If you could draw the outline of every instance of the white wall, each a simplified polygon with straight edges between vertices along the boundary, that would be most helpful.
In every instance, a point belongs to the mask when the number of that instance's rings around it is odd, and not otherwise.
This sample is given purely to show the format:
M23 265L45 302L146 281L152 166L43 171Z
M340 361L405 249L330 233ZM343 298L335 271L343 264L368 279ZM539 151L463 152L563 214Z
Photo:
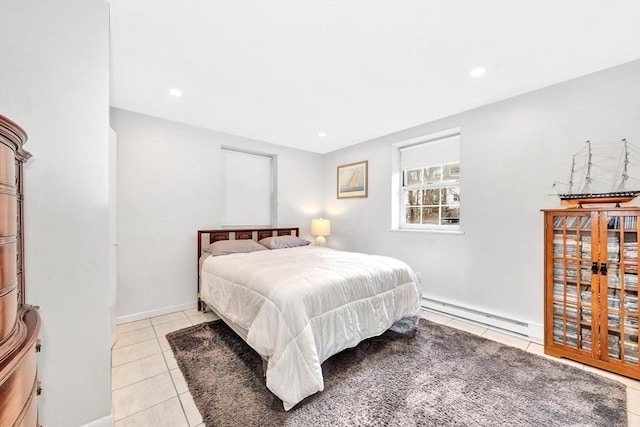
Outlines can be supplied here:
M583 147L584 141L615 142L623 138L640 145L640 60L410 129L328 154L324 159L325 196L327 201L325 215L332 220L332 236L327 240L330 246L346 249L394 256L407 262L422 275L424 296L459 304L504 317L541 325L543 321L543 236L541 208L560 206L557 197L551 197L553 181L567 179L572 153ZM391 231L391 144L414 137L461 126L461 225L464 235ZM336 166L362 160L369 160L369 197L364 199L335 199Z
M109 256L109 306L111 333L111 346L113 347L117 338L117 330L116 326L117 316L117 217L117 134L111 127L109 130L109 185L109 246L108 250Z
M309 229L311 219L319 214L322 208L321 159L319 155L220 133L118 109L112 109L111 124L118 135L118 272L117 307L119 323L196 305L197 249L197 229L218 228L222 225L220 153L220 145L277 155L278 195L278 226L300 226L302 236L312 239Z
M76 426L110 416L110 326L108 306L108 113L109 95L108 34L109 12L107 3L100 1L56 1L26 2L2 1L0 5L0 111L24 127L30 136L25 148L34 156L25 166L25 266L27 303L39 305L43 323L41 335L44 350L39 355L39 375L44 392L38 401L40 423L47 426Z

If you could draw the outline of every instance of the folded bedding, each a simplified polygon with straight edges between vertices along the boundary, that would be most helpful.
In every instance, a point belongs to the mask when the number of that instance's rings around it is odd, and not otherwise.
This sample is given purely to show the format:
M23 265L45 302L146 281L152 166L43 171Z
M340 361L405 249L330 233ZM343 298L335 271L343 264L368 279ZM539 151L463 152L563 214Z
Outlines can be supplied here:
M260 354L267 357L266 386L283 401L286 411L308 396L324 389L321 363L331 356L347 348L355 346L364 339L379 335L399 320L417 316L420 308L420 291L415 274L407 264L394 258L339 251L317 246L301 246L288 248L208 257L202 262L201 277L201 299L229 320L247 331L247 343Z

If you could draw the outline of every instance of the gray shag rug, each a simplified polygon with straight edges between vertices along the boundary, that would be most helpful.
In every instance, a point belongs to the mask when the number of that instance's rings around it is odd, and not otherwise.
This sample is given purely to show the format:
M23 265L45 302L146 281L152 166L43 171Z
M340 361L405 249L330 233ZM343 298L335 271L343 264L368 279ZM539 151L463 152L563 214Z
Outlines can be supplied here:
M626 422L626 398L624 384L462 331L421 319L414 337L410 338L391 331L365 341L330 358L322 365L325 382L325 390L309 397L288 412L283 411L281 402L264 385L260 357L221 321L202 324L168 334L167 338L206 426L536 426L624 426Z

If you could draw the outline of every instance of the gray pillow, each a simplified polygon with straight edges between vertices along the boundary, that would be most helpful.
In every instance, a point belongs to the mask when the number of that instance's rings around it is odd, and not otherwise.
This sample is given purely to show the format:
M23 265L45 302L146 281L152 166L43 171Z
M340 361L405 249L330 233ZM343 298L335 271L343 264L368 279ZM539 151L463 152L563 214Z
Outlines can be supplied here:
M248 253L256 251L266 250L266 248L252 240L247 239L245 240L223 240L215 242L203 249L203 252L207 252L215 256L225 255L237 253Z
M259 243L265 247L271 249L275 249L288 248L300 246L305 246L311 243L307 240L301 238L293 236L276 236L274 237L270 237L259 240L258 244Z

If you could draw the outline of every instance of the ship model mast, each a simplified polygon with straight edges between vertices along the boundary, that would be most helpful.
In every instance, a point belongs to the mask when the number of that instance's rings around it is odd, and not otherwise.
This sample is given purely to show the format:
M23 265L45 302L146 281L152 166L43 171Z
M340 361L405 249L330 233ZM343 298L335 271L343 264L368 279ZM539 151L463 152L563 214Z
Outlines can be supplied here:
M624 157L623 168L622 179L619 188L620 191L624 191L626 187L626 184L629 178L628 171L628 166L630 162L629 159L629 154L626 139L622 139L622 141L624 145Z
M629 178L629 166L630 162L629 153L629 148L626 139L622 139L623 145L623 157L621 178L619 186L611 191L601 192L595 192L592 190L593 176L593 153L590 141L586 141L587 145L587 152L586 169L584 175L584 183L580 192L575 193L574 190L576 170L576 154L573 155L570 178L567 193L558 194L563 205L577 206L590 203L614 203L618 204L628 202L640 195L640 190L630 190L626 189Z
M575 171L575 153L572 157L572 162L571 173L569 183L568 193L573 193L573 188L574 180L573 182Z

